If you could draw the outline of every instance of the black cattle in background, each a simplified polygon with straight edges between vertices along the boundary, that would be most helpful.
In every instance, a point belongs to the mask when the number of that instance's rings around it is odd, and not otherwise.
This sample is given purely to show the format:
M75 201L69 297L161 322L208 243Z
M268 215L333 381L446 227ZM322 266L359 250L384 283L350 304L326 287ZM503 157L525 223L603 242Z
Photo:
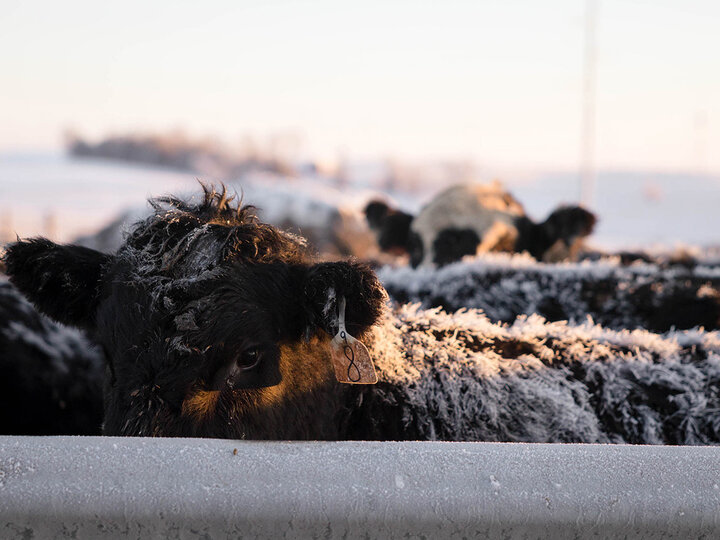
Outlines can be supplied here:
M374 200L367 204L364 211L368 224L376 236L378 244L381 250L390 253L396 253L401 254L407 250L411 224L413 216L399 210L390 208L384 201Z

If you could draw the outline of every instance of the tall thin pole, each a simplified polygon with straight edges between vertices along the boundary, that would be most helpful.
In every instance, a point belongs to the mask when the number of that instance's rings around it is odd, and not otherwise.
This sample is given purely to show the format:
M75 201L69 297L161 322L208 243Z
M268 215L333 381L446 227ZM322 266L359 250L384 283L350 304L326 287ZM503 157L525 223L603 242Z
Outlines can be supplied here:
M703 175L708 173L708 161L707 157L708 141L708 116L707 111L701 110L696 113L694 122L695 138L695 153L697 172Z
M596 118L595 97L596 75L596 25L598 0L586 0L585 21L585 40L584 63L583 106L581 137L580 184L580 203L590 208L592 204L596 179L595 156L595 126Z

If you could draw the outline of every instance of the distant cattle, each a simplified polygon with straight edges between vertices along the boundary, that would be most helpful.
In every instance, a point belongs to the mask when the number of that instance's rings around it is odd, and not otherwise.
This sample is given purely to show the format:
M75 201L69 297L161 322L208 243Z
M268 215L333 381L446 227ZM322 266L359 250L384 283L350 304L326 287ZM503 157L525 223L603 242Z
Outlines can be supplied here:
M597 217L585 209L575 206L559 207L542 223L535 223L526 214L521 204L509 193L503 190L499 183L486 184L470 184L454 186L435 196L414 218L397 210L390 209L380 201L374 201L366 207L366 217L376 231L381 248L388 250L403 248L409 253L412 266L436 264L440 266L460 260L463 256L495 251L527 252L539 261L552 261L572 259L576 256L582 239L592 233ZM383 242L384 238L394 238L394 242Z
M413 219L413 216L402 211L390 208L386 203L378 200L373 200L366 205L365 210L366 219L370 227L376 235L378 244L381 250L391 253L402 253L407 251L411 224Z

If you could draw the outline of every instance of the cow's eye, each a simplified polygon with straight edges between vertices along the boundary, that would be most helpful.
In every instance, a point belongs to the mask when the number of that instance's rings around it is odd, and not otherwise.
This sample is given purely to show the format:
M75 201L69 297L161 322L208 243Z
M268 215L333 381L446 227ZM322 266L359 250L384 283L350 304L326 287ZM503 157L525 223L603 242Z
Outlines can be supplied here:
M249 349L244 350L239 356L237 360L237 364L239 368L245 371L254 369L259 363L261 359L261 354L258 348L254 347Z

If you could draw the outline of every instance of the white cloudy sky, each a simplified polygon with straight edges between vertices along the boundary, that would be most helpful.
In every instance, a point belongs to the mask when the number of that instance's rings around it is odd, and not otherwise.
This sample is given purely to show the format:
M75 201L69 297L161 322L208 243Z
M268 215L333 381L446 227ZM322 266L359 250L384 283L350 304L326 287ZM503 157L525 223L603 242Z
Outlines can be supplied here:
M355 157L396 156L415 160L465 156L496 166L573 169L578 163L581 108L584 0L425 1L366 0L354 2L335 1L127 0L121 2L4 0L0 21L0 151L59 148L63 129L70 127L93 136L110 131L183 129L194 134L217 134L231 139L245 132L262 136L277 132L301 132L308 153L329 158L341 151ZM600 167L720 172L720 2L712 0L598 0L597 157Z

